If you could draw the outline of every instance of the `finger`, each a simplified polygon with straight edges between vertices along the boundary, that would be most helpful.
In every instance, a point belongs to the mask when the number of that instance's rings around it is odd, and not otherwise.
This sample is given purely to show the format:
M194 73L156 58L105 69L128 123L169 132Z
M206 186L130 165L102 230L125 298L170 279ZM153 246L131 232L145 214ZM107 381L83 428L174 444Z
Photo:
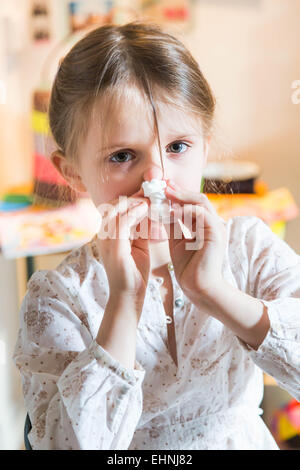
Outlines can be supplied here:
M206 207L200 204L181 204L177 202L172 201L171 205L170 218L170 223L179 219L180 219L184 224L186 220L193 219L199 214L200 214L205 210L207 211Z
M107 203L100 204L97 208L99 212L102 219L103 223L109 223L110 220L114 218L119 214L125 213L132 207L139 203L144 202L148 204L147 198L140 196L133 196L129 197L125 196L119 196L119 198ZM136 193L137 194L140 192Z
M188 239L193 237L192 233L195 231L195 224L198 228L200 222L202 222L200 226L204 226L204 220L205 212L208 212L203 206L199 205L186 204L182 207L177 204L173 214L174 222L172 225L174 226L172 233L175 235L175 231L181 229L183 236Z
M172 186L168 185L165 191L167 197L172 201L177 202L180 204L200 204L204 206L210 213L217 215L216 211L212 204L204 193L199 193L183 189L176 185L172 183Z
M102 217L111 217L116 216L116 213L126 211L129 207L131 205L136 203L134 202L145 201L149 204L149 199L144 197L144 192L141 186L137 191L130 196L126 195L120 195L116 198L106 203L99 204L97 208L99 212Z
M119 236L119 233L116 229L116 225L119 225L119 221L115 220L118 216L124 215L129 212L130 208L135 207L139 203L145 202L149 207L150 201L144 197L142 187L140 187L139 190L132 194L130 197L126 196L121 196L107 203L100 204L97 208L101 218L101 226L100 230L97 235L99 239L115 238Z
M172 218L169 224L165 225L166 230L168 234L168 236L173 245L179 244L182 239L188 239L192 236L191 235L189 230L184 222L184 215L182 211L181 210L177 210L172 214Z
M183 247L181 241L189 242L184 244L184 250L193 250L191 251L199 250L204 247L205 242L218 240L219 235L223 233L223 226L219 228L219 220L211 214L203 207L199 205L185 205L185 209L184 214L179 217L175 216L174 223L170 225L170 249L173 249L180 245Z
M98 234L98 238L103 239L114 239L119 238L120 234L120 227L123 231L125 230L124 226L130 221L130 213L134 223L134 217L135 211L132 215L132 211L142 205L144 208L144 210L147 214L148 206L146 202L138 200L130 203L129 209L126 203L125 206L119 205L115 207L114 211L110 208L104 217L102 217L101 223L100 230ZM122 206L123 211L118 210ZM140 209L136 212L139 213Z
M206 208L210 213L217 215L215 208L213 206L205 194L201 193L197 193L189 191L183 190L176 190L170 187L166 189L166 194L167 198L174 202L176 202L182 205L185 204L199 204Z
M137 227L145 218L147 221L148 209L148 204L142 200L139 204L138 202L137 205L131 206L127 213L122 213L117 216L117 220L119 227L119 237L128 239L137 232ZM143 237L145 238L147 237L146 232Z
M139 197L144 195L144 192L142 187L140 187L138 191L136 193L132 194L131 198L132 197Z
M215 216L208 211L203 207L197 205L195 206L188 206L186 211L187 215L184 220L184 223L187 224L188 229L192 228L191 232L193 237L197 239L197 249L201 248L205 242L221 242L226 236L226 229L221 218Z

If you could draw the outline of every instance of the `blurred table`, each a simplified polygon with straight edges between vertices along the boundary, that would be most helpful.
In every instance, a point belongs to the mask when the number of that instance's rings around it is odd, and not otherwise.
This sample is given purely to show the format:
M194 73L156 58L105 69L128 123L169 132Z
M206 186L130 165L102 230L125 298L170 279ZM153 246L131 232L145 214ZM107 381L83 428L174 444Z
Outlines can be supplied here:
M91 199L87 198L82 198L71 204L60 208L50 209L29 205L18 210L9 211L0 209L0 249L4 257L11 259L26 257L27 273L27 281L34 271L34 257L38 255L55 254L72 250L88 242L100 228L100 219L99 214ZM235 216L256 216L265 221L278 236L284 239L286 223L299 215L299 210L291 194L287 188L280 188L272 191L268 191L263 194L219 194L207 193L208 198L220 216L226 220Z
M87 198L77 199L76 203L59 208L47 209L30 205L19 210L9 211L0 211L0 251L4 257L9 259L26 258L27 281L34 271L34 257L39 255L54 254L65 252L76 248L89 241L100 228L100 220L99 213L90 199Z
M287 188L282 187L278 189L266 192L262 194L206 194L220 216L227 220L232 217L237 216L257 216L267 223L275 233L284 239L286 222L295 219L299 214L299 210L290 192Z

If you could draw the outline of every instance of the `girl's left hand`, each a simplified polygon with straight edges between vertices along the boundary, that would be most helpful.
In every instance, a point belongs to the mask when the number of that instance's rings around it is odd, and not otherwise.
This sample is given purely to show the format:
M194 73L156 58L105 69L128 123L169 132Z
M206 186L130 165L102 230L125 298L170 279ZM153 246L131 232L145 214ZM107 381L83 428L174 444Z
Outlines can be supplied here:
M206 196L202 193L187 191L174 184L169 182L165 191L167 198L171 200L174 211L174 222L171 222L169 230L169 243L170 253L177 281L185 294L192 300L200 296L211 293L223 282L222 271L222 267L227 241L227 237L226 224L220 218ZM185 238L175 214L179 215L179 219L184 223L184 217L186 213L189 219L192 223L190 228L195 238L191 239ZM196 242L196 246L193 250L187 246L189 245Z

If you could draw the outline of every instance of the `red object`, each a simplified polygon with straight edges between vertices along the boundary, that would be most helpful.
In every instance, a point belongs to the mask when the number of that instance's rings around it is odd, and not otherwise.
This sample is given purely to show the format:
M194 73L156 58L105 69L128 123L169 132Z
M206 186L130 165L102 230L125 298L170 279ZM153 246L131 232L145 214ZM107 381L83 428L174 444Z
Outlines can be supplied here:
M188 17L188 9L184 7L177 7L179 8L173 7L175 8L165 8L164 10L164 14L166 18L174 20L186 20Z
M37 153L35 153L34 158L34 176L35 180L41 181L47 183L62 185L67 186L67 182L65 180L54 166L50 160L44 156Z
M288 404L287 408L288 414L293 425L296 428L300 431L300 403L294 399L292 399Z

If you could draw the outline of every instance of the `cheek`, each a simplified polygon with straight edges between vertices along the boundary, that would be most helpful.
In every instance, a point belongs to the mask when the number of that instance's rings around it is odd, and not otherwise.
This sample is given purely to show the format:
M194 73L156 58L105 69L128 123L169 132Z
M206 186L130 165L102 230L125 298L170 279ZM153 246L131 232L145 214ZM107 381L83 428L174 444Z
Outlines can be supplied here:
M202 177L204 168L204 158L202 154L202 149L196 149L195 152L192 152L187 155L186 159L182 160L182 164L169 164L165 166L165 179L171 179L180 186L185 189L193 191L199 191L201 184Z
M106 203L116 198L122 192L123 186L121 181L116 181L108 175L103 174L103 172L94 169L86 172L84 176L84 181L87 188L90 196L96 206L102 203Z
M123 179L123 180L117 184L113 181L108 182L110 183L100 183L94 193L93 198L93 202L97 205L109 202L116 199L120 196L125 196L129 197L140 189L136 184L130 186L127 181Z
M113 199L114 194L113 189L110 185L100 181L93 179L86 183L89 195L95 205L97 206L102 203L105 203Z
M192 167L187 168L186 174L184 175L184 179L187 185L186 188L192 191L199 192L201 187L201 183L204 169L204 165L203 158L201 155L200 157L195 159L194 164L190 166Z
M97 188L99 189L94 193L93 198L93 202L94 202L96 206L107 203L110 201L114 200L119 195L112 191L112 188L107 188L102 186L102 187Z
M192 191L199 192L201 187L202 173L202 172L201 168L197 169L192 169L192 171L187 168L184 172L182 171L171 175L167 175L166 179L170 179L174 181L179 186L186 190Z

